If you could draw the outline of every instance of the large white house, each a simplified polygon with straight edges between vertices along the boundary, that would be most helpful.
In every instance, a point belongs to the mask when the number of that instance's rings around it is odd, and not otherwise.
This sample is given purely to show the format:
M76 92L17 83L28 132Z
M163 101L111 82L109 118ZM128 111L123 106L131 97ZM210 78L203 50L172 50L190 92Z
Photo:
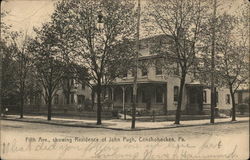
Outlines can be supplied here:
M140 49L139 64L148 64L139 67L137 72L138 82L137 80L138 87L137 110L146 110L150 111L154 110L169 114L174 113L177 107L177 102L178 98L180 81L178 64L175 68L171 74L164 69L160 62L163 58L158 55L151 53L150 46L155 44L154 43L155 38L159 38L162 36L157 36L155 37L147 38L140 40ZM186 79L186 84L184 88L182 107L183 112L187 114L196 114L209 113L210 109L210 102L211 102L209 86L203 85L193 78L193 75L188 75ZM133 85L134 78L133 73L129 71L121 77L116 79L108 88L109 92L108 97L113 103L113 109L120 110L131 109L132 105ZM227 110L231 109L231 99L229 89L225 88L216 88L217 106L220 109Z

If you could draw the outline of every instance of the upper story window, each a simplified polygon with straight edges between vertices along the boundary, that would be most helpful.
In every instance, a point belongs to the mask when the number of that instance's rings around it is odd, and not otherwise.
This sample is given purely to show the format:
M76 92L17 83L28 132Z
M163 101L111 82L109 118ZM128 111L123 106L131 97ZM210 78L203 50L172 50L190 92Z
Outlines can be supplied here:
M180 75L179 70L179 64L177 62L174 68L174 75L179 76Z
M230 104L230 95L228 93L226 96L226 104Z
M148 69L146 67L142 67L141 70L142 76L147 76L148 74Z
M155 71L156 75L162 75L162 65L160 61L161 60L156 60L155 65Z
M134 77L135 75L135 71L133 69L131 72L131 76Z

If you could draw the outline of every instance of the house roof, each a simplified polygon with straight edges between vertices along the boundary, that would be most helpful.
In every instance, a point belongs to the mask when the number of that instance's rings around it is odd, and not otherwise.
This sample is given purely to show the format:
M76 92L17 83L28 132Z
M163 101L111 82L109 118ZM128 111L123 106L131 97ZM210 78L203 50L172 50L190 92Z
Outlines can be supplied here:
M157 34L159 35L155 35L147 37L140 39L140 41L147 41L159 39L166 39L166 37L171 38L172 38L172 36L164 34Z
M235 92L249 92L250 94L250 89L240 89Z

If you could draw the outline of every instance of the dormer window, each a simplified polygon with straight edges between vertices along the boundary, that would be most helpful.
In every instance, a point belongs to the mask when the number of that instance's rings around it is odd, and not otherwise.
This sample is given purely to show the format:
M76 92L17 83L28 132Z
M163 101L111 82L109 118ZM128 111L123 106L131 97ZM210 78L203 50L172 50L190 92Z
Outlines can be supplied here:
M124 72L122 75L123 78L126 78L127 76L127 72Z

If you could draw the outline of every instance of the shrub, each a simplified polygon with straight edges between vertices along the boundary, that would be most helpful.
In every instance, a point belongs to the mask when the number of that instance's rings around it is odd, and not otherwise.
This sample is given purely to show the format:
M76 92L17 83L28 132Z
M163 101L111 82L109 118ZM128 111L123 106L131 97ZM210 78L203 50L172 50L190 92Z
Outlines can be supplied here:
M106 99L103 101L103 105L109 109L111 108L113 102L111 101L113 100Z
M118 110L112 110L112 117L118 117Z
M248 97L246 97L243 102L247 104L250 104L250 98Z
M91 111L92 110L91 105L92 103L90 99L86 99L84 102L84 110L89 111Z

